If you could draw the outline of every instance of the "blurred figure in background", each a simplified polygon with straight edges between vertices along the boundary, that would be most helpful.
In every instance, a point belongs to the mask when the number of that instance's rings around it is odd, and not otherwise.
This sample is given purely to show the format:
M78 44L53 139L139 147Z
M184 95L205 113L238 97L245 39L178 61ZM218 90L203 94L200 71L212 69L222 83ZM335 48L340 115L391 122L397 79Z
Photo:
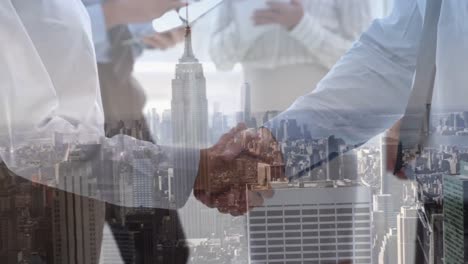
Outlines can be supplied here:
M315 87L318 81L324 77L331 67L351 46L354 41L371 22L371 8L368 0L278 0L274 1L260 0L251 1L245 0L231 0L224 3L220 9L216 28L211 41L211 57L219 70L231 70L236 63L240 63L243 67L246 82L251 85L251 97L252 111L257 113L274 110L284 110L299 96L312 91L310 87ZM267 96L271 94L277 96Z
M142 54L145 48L165 50L184 40L184 28L178 28L165 32L155 32L152 25L152 20L159 17L168 11L185 6L184 2L171 0L155 1L146 0L134 1L119 1L83 0L91 19L93 37L98 65L101 92L106 124L106 134L110 137L116 133L108 131L122 122L134 125L136 120L143 123L143 111L146 101L146 97L142 88L133 76L133 67L138 56ZM138 138L144 140L151 140L148 138Z
M124 127L128 132L133 130L148 131L140 127L147 127L143 112L146 102L146 96L140 84L133 76L134 65L137 59L145 49L165 50L173 47L184 40L185 28L178 28L164 32L157 32L153 29L152 20L159 17L168 11L179 8L185 5L183 1L165 0L158 1L148 0L129 0L119 1L83 0L91 19L93 38L98 66L99 80L106 126L106 136L111 137L122 132ZM134 208L123 207L112 204L106 204L106 221L109 225L109 229L115 236L124 234L129 235L133 232L135 237L136 263L145 263L154 261L158 258L161 262L180 263L186 263L188 256L188 248L179 242L185 239L177 210L161 209L157 208L134 212ZM130 135L140 140L151 141L157 141L149 133L144 132ZM162 227L165 220L174 224L177 232L172 233ZM164 252L155 250L163 240L166 245ZM126 245L117 239L117 243L122 255ZM119 253L106 249L111 252L103 252L103 256ZM149 241L150 248L141 246L149 243L145 239ZM147 227L162 226L158 229Z

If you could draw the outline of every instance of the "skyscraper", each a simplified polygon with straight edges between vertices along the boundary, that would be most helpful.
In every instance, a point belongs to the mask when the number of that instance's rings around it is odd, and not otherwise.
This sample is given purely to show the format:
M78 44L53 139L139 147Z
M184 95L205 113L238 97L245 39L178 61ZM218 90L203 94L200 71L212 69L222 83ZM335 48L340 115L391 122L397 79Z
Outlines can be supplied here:
M379 250L378 263L381 264L393 264L398 263L397 257L398 256L394 253L397 252L397 232L396 228L391 228L385 236L384 236L382 244Z
M468 260L468 181L468 175L463 168L468 165L468 164L462 161L461 168L462 175L457 176L449 175L444 176L443 188L444 202L444 207L443 211L444 217L444 228L443 232L444 236L444 241L445 263L449 264L460 263L466 263Z
M176 67L175 79L172 80L172 99L171 103L172 107L172 127L173 143L175 146L188 147L202 147L208 145L208 110L206 94L206 81L203 72L203 68L201 64L194 55L192 48L191 35L191 28L187 25L185 39L185 48L184 53Z
M416 261L417 257L415 253L417 248L417 232L418 216L418 212L417 207L403 206L397 218L397 225L398 259L398 264L411 264L418 263Z
M101 231L104 223L104 203L90 198L96 196L97 188L97 182L84 176L88 174L91 167L85 166L80 162L68 161L60 164L58 171L60 174L60 189L70 191L68 192L57 190L53 207L53 212L52 216L53 224L52 230L53 237L54 263L62 263L77 264L82 263L97 264L99 261L100 250L102 235ZM76 195L72 193L81 193L83 196Z
M343 186L335 188L321 187L316 183L304 183L303 188L293 187L275 188L275 195L270 199L266 199L263 206L255 208L248 213L248 237L250 263L372 263L371 248L372 241L370 231L371 193L369 188L358 185Z
M159 144L162 145L170 145L172 142L172 125L171 110L167 109L163 111L162 116L160 127L161 132L160 133L160 139Z
M391 142L387 139L381 138L380 141L380 192L375 194L373 198L374 202L373 219L374 245L374 257L377 258L379 256L384 240L391 229L397 228L397 216L403 203L403 187L404 183L392 174L387 167L387 153L388 149L397 146L398 142ZM393 246L386 249L385 254L392 256L397 255L397 251ZM391 250L396 250L393 252L388 252Z
M185 50L176 67L175 79L172 80L172 115L172 143L175 148L192 149L196 150L206 147L208 143L208 110L206 94L206 81L203 72L203 68L195 56L192 49L191 33L191 29L187 24L185 39ZM176 151L173 156L174 176L175 200L176 204L183 203L186 198L187 190L191 190L193 186L188 186L190 183L186 180L191 176L187 173L193 173L193 167L198 164L194 157L185 151Z
M251 110L251 88L249 83L244 83L243 88L242 86L242 91L243 97L242 95L243 113L243 121L247 126L248 127L255 127L257 126L256 121L252 114L253 114Z
M154 178L153 161L149 158L144 156L144 152L134 151L133 170L133 207L144 207L149 208L153 207L153 199L154 191L155 187L153 182Z

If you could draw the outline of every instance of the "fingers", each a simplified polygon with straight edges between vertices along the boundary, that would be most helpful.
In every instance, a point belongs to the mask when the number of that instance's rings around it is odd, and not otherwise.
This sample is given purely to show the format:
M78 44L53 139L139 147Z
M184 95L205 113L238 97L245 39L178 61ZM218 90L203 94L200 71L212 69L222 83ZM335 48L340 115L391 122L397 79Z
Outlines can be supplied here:
M261 9L263 10L259 10L255 11L254 16L253 14L253 19L256 25L271 24L278 23L279 21L279 14L269 9Z
M292 3L279 2L273 1L269 1L268 3L267 1L267 6L268 6L270 10L276 13L280 13L284 10L290 7Z
M176 44L182 42L184 40L185 32L185 27L180 27L169 31L168 32L173 40Z
M169 10L179 10L179 9L188 5L188 2L184 1L175 0L175 1L173 0L168 4Z
M155 49L164 50L165 50L174 46L175 44L170 35L162 33L157 33L151 36L143 38L143 43Z

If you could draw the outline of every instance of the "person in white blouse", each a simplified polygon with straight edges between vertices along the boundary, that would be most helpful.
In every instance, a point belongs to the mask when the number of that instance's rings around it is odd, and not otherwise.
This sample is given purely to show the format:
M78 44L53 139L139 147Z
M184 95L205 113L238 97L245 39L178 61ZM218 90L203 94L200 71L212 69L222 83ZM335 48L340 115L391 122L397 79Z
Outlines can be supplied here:
M246 82L251 85L251 106L253 112L261 112L273 110L284 110L299 96L310 91L352 44L359 35L370 23L371 19L370 2L366 0L349 0L345 1L329 0L279 0L275 1L261 0L231 0L224 3L219 10L216 28L213 33L210 50L211 57L218 69L223 70L231 70L236 63L240 63L243 67Z

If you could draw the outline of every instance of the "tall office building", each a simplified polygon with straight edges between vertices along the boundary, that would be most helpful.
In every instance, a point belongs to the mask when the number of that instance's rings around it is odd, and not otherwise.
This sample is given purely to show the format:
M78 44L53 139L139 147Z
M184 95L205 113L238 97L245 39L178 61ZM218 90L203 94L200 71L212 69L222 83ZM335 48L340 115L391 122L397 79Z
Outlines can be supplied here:
M103 229L102 242L100 254L100 259L99 264L134 264L136 259L136 254L134 237L134 233L129 231L127 228L118 224L114 224L110 225L106 223Z
M149 119L149 124L152 137L154 141L159 142L160 128L160 117L158 113L156 108L152 108L150 112L148 113Z
M443 212L444 216L444 242L445 264L464 263L468 262L468 181L468 175L467 171L468 163L461 162L461 175L456 176L450 175L445 175L443 184L444 206Z
M417 241L416 258L416 262L423 264L440 264L444 263L443 258L443 214L433 213L426 211L424 207L418 209Z
M17 219L18 217L15 206L15 195L16 189L14 181L14 177L12 177L4 164L0 164L0 263L11 263L17 261L16 255L18 251Z
M369 188L360 185L338 186L319 186L324 183L307 183L303 182L298 186L293 187L283 183L283 187L275 186L275 195L270 199L266 199L263 206L253 209L248 215L248 238L250 263L336 263L340 261L344 263L372 263L371 248L372 241L370 232L371 226L371 192Z
M206 94L206 81L203 72L202 64L198 62L192 50L191 33L191 28L187 25L185 39L185 48L184 53L176 67L175 79L172 80L172 115L172 142L174 147L195 150L203 148L208 145L208 110ZM175 199L176 204L182 204L185 200L187 195L187 191L192 189L190 178L193 175L189 175L198 164L194 156L185 151L176 151L173 156Z
M142 207L149 208L153 207L154 203L154 192L155 188L154 181L154 176L155 170L153 169L154 165L152 160L148 157L145 157L145 153L142 151L134 151L133 168L133 207Z
M412 264L416 263L417 237L418 211L416 207L404 206L401 209L400 213L397 217L397 228L398 250L398 264Z
M243 120L242 120L247 126L248 127L255 127L257 126L256 121L251 110L251 88L249 83L244 83L241 90L243 97L242 95Z
M54 263L80 264L83 263L95 264L99 263L99 259L102 236L102 230L104 222L104 203L87 197L96 197L97 186L97 182L83 175L88 175L92 166L87 166L80 162L69 161L61 163L58 167L57 171L60 175L59 188L66 191L56 191L54 202L52 208L52 228L54 259ZM79 193L83 195L82 197L73 193Z
M208 126L208 110L206 94L206 81L203 72L203 68L201 64L194 55L192 48L191 35L191 28L187 26L185 38L185 48L184 53L176 67L175 79L172 80L172 99L171 104L172 116L172 127L173 143L175 146L190 147L202 147L208 144L208 138L207 134Z
M374 201L373 220L374 248L373 253L375 259L379 256L385 237L391 228L392 229L397 228L397 216L402 205L404 185L402 181L397 178L388 171L387 164L387 152L388 148L395 147L397 143L382 139L381 137L380 142L380 192L374 195L373 199ZM394 252L387 252L387 254L394 255L398 254L396 249ZM394 250L394 248L390 248L387 250Z
M161 120L160 129L160 140L158 143L161 145L170 145L172 142L172 125L171 110L167 109L163 111Z
M384 236L382 244L379 251L378 262L376 263L383 264L394 264L398 263L397 257L398 256L394 253L397 252L397 232L396 228L391 228L385 236Z
M214 103L213 111L211 127L211 144L212 144L216 143L223 134L227 132L229 128L228 127L226 117L220 110L220 106L218 102Z
M349 150L341 155L340 160L340 179L342 180L346 179L348 180L357 181L359 180L358 175L358 166L357 151L355 150Z

